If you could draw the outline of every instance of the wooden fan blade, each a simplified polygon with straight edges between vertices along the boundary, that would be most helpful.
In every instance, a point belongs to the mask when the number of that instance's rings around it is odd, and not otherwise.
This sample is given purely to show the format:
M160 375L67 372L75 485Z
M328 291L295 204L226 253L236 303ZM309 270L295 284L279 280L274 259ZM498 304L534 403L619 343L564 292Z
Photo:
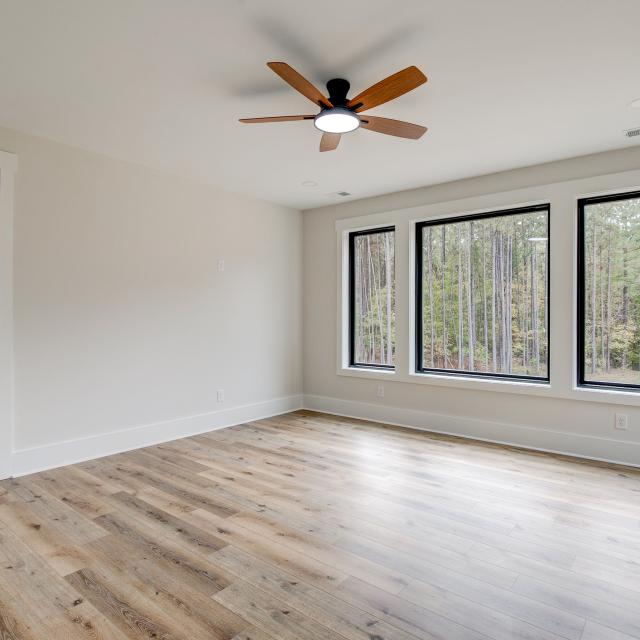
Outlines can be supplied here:
M366 115L362 117L360 127L384 134L405 138L414 139L418 139L427 131L426 127L419 125L393 119Z
M320 143L320 152L323 152L333 150L337 148L341 138L341 134L335 133L328 133L324 132L322 136Z
M375 84L362 92L348 102L348 107L357 112L367 110L396 98L414 89L427 81L426 77L416 66L411 66L394 74Z
M316 117L313 115L292 115L290 116L260 117L258 118L247 118L239 119L239 122L246 123L258 123L279 122L292 121L313 119Z
M287 64L283 62L268 62L266 65L282 78L286 82L300 93L317 105L329 108L333 106L329 100L312 84L300 74Z

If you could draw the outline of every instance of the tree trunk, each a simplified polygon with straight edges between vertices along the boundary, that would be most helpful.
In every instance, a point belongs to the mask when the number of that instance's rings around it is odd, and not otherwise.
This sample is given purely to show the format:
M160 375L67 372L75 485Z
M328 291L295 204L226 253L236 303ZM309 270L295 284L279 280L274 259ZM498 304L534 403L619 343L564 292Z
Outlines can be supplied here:
M594 223L593 227L592 248L591 297L591 317L592 321L591 332L591 358L592 356L591 371L594 375L596 371L596 360L597 356L596 351L596 226Z
M612 235L611 224L608 224L609 228L608 233L607 268L607 291L606 314L606 326L607 330L606 339L606 355L605 370L609 373L611 362L611 333L612 329L611 316L611 294L612 284L611 235Z
M497 274L497 239L495 231L492 234L492 364L494 373L498 373L497 364L496 337L496 314L497 292L496 280Z
M628 276L628 248L626 244L627 241L626 236L623 241L625 243L623 247L623 278L622 301L622 320L624 332L624 341L621 358L621 367L626 370L627 366L627 332L629 316L629 299Z
M484 350L484 370L488 371L488 358L489 354L488 333L487 301L486 282L486 229L483 225L482 230L482 288L483 310L483 328Z
M375 305L374 309L376 313L378 329L378 333L380 340L379 357L378 362L383 363L386 361L385 354L385 347L383 331L383 325L382 310L380 298L380 285L375 268L371 249L370 236L367 234L367 249L369 260L369 267L372 279L372 292L375 296L375 301L371 300ZM376 358L376 350L374 347L374 358ZM375 329L373 333L375 341Z
M469 371L475 371L475 312L474 294L473 290L474 286L473 280L472 259L473 223L471 220L468 224L468 237L467 260L467 295L468 317L468 332L469 354L468 364Z
M533 341L533 352L535 369L538 374L540 369L540 349L538 327L539 329L538 306L538 274L537 247L535 243L533 244L531 256L532 284L531 297L532 295L532 319Z
M464 325L463 302L463 272L461 237L461 230L460 225L456 225L456 241L458 257L458 334L457 338L458 352L458 370L464 370Z
M528 239L528 227L523 224L523 243L522 266L523 271L522 311L522 331L523 353L523 366L526 373L529 369L529 307L528 300L529 296L528 281L529 277L528 268L528 255L530 252L532 243Z
M433 263L432 265L433 253L431 227L427 227L425 228L427 235L427 251L428 273L429 311L430 309L430 367L434 369L435 334L434 327L434 315L433 292Z
M605 277L602 259L598 264L597 268L598 274L598 280L599 296L600 318L600 355L602 364L606 362L606 332L605 328L606 324L605 303L605 283L604 281ZM596 336L598 334L596 326Z
M441 228L441 290L442 312L442 324L443 346L443 368L447 369L447 361L448 353L447 345L448 339L446 305L445 265L446 255L446 250L445 246L446 242L446 225L443 224Z
M386 310L386 337L387 341L386 356L386 364L391 365L393 352L392 345L392 269L391 246L389 233L384 233L385 261L385 270Z
M506 323L505 318L506 312L504 284L504 237L501 231L498 237L499 238L498 249L498 299L499 309L500 331L500 369L503 373L506 372Z
M507 279L506 293L507 301L506 326L507 356L506 367L507 373L512 373L512 368L513 352L512 345L513 341L512 330L512 294L513 272L513 261L512 257L513 249L513 237L509 233L507 240L507 261L506 265Z

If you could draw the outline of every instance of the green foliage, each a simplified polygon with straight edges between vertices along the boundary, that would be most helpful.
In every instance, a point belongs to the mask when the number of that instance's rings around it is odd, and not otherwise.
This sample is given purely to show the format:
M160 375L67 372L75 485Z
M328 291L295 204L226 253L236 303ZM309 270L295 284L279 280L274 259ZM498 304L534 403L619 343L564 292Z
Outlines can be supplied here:
M547 249L548 225L546 212L532 211L522 213L424 226L422 230L423 262L422 278L423 366L429 368L538 376L546 376L548 369ZM640 384L640 198L589 205L585 212L585 358L587 379ZM356 362L392 365L395 352L395 276L393 232L379 232L355 237Z
M390 231L356 236L354 244L355 294L355 361L364 364L383 364L392 365L395 351L395 275L394 252L394 232Z
M534 211L524 213L433 225L423 227L423 366L429 368L540 376L545 376L547 371L547 212Z
M587 379L616 382L640 384L640 198L586 205L584 243L585 265L584 269L585 319L585 374Z

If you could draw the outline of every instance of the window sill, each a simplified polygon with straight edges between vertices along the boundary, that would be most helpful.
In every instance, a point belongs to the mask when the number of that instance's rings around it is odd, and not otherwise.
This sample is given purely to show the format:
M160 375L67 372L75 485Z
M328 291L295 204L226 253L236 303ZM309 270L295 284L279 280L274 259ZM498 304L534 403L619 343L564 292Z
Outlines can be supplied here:
M337 369L337 375L372 380L384 380L395 383L414 384L473 391L484 391L570 400L640 407L640 393L621 390L597 389L573 386L565 389L559 388L556 383L552 384L548 382L496 379L480 379L476 377L444 375L429 373L404 372L361 368L346 367Z
M357 377L373 379L387 379L390 377L396 376L396 369L387 369L371 367L359 366L357 367L343 367L338 369L337 373L344 376Z
M611 399L616 399L617 402L627 404L640 405L640 389L637 390L621 388L603 387L583 385L578 385L573 387L573 392L583 400L588 396L595 397L600 397L602 402L607 402Z
M410 373L409 375L421 378L433 379L447 381L459 381L489 384L504 384L539 388L550 387L550 383L548 380L534 379L528 380L523 378L509 377L470 375L466 375L463 373L452 373L424 371Z
M479 390L540 395L549 395L551 388L549 381L529 381L518 379L492 378L487 377L467 376L460 374L455 375L434 373L410 372L407 379L408 382Z

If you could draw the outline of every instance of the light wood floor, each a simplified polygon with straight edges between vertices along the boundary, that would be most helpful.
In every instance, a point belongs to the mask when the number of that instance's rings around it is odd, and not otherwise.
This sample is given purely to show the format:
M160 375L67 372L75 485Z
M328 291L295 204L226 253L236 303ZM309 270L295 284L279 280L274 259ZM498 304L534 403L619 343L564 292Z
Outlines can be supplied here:
M481 640L627 640L640 638L640 471L305 412L296 413L0 483L0 640L148 639L327 640Z

